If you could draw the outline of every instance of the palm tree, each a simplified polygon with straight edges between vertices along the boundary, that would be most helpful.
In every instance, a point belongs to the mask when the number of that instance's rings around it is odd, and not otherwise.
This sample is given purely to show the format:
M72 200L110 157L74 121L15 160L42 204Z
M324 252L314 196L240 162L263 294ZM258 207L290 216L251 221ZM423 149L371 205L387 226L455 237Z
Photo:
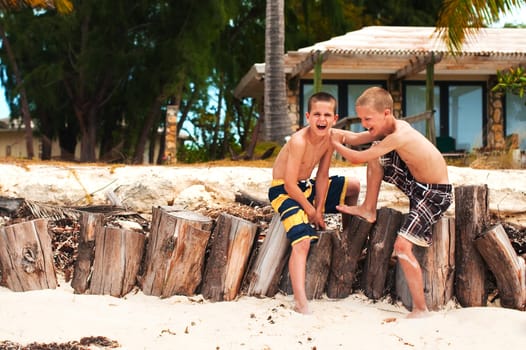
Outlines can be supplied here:
M9 60L9 62L12 67L20 97L22 118L25 126L25 135L27 158L31 160L34 156L34 152L31 122L32 123L27 96L23 81L17 62L15 55L11 47L8 36L1 22L0 23L0 37L2 40L2 45L5 50ZM70 0L0 0L0 12L10 12L27 7L45 9L54 9L61 13L68 13L72 11L72 4Z
M284 13L284 0L267 0L266 5L265 63L264 96L264 133L265 139L283 144L285 141L285 137L291 134L291 122L288 116L287 110L286 89L286 80L284 68L284 42L285 38Z
M509 12L515 7L526 4L526 0L488 0L484 1L476 0L444 0L436 26L438 32L447 45L450 52L456 52L460 51L463 41L468 37L487 24L498 21L502 13Z

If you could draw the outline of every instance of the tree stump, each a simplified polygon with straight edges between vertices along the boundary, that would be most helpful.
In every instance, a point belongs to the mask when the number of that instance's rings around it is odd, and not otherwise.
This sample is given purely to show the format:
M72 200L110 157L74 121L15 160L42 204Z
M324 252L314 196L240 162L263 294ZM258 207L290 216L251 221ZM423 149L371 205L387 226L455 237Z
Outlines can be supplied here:
M511 308L521 310L525 310L526 297L525 274L525 262L523 258L518 256L513 248L509 239L502 225L498 224L490 228L475 239L475 245L483 258L495 276L502 306L506 308Z
M192 212L172 207L159 207L152 210L151 232L148 240L144 265L144 273L139 279L139 283L144 294L165 297L169 297L176 294L187 295L193 295L201 282L202 278L206 248L211 233L213 222L211 218Z
M78 253L74 267L74 273L71 285L75 293L84 294L89 287L89 280L91 275L93 262L95 253L95 244L96 232L103 230L103 225L104 215L97 213L82 212L80 216L80 227Z
M332 230L326 231L319 231L319 238L317 242L311 244L311 245L307 259L306 268L305 291L308 300L316 299L320 299L326 290L327 281L330 269L332 253L332 241L331 236L336 233ZM286 263L280 282L280 290L285 294L291 294L293 293L288 266Z
M121 297L127 294L135 285L143 255L145 240L145 235L141 232L113 227L104 227L103 229L96 232L95 243L95 254L93 264L93 270L91 280L89 284L89 294L95 294L110 295L116 297Z
M432 231L432 236L433 244L428 248L417 246L413 246L413 252L422 269L424 287L424 291L427 307L431 310L436 311L443 307L450 301L454 293L455 250L455 233L454 218L441 217L433 226ZM412 309L412 298L403 271L397 262L396 277L396 293L404 305L410 310Z
M475 186L460 186L455 188L455 228L456 234L455 261L456 265L455 282L455 295L458 301L463 307L478 306L485 306L487 302L486 277L486 266L480 254L474 244L475 238L482 233L485 229L486 224L489 220L488 201L488 190L487 185L479 185Z
M347 218L342 217L342 221L347 219L348 223L344 226L342 233L336 231L331 235L332 241L332 260L328 279L327 292L327 296L331 298L344 298L348 296L352 293L352 287L355 280L358 263L362 255L365 243L374 224L366 221L356 216L347 216Z
M279 282L284 267L287 261L287 252L290 246L290 243L286 236L285 230L280 220L279 214L275 214L272 219L262 245L258 251L253 262L249 268L249 273L246 275L244 285L247 285L244 289L246 294L252 296L266 296L273 297L278 291Z
M0 226L0 266L2 279L1 284L14 291L19 292L44 289L55 289L57 286L57 280L55 271L51 241L47 226L48 222L46 219L38 219L30 221L23 222L8 226Z
M210 254L207 260L201 292L204 298L214 301L228 301L232 300L237 296L247 265L258 227L257 225L246 220L227 214L222 214L218 217L210 245L211 247Z
M379 208L376 222L371 232L367 248L367 256L364 268L362 283L365 295L374 300L381 298L384 294L390 259L392 254L397 234L402 222L403 214L395 209L389 208Z

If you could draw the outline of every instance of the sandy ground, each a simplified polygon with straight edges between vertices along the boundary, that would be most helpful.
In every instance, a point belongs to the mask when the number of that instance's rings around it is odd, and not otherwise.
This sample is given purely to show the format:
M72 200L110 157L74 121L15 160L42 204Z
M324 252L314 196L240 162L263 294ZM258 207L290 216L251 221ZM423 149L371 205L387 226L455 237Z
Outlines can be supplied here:
M58 289L23 292L14 292L0 286L0 340L27 344L33 342L67 342L90 336L104 336L119 343L122 349L383 349L519 349L526 345L526 312L492 306L462 309L453 303L423 319L404 319L408 311L401 305L383 301L374 303L358 292L344 299L333 300L325 298L311 302L312 315L305 316L292 311L292 296L277 295L272 298L241 297L231 302L208 302L198 295L192 297L176 296L163 299L145 295L138 289L121 298L107 296L74 294L70 284L62 281ZM111 188L130 208L147 213L149 208L171 201L189 208L198 205L218 205L232 200L236 191L243 190L264 197L270 180L270 169L243 167L127 167L64 165L56 166L1 164L0 196L21 197L55 205L68 204L107 203L103 193ZM492 211L519 220L526 211L526 174L525 170L493 171L451 167L450 174L453 184L487 184L490 190ZM390 188L386 188L380 200L381 204L404 207L404 198ZM365 183L363 167L348 167L330 171L358 177Z

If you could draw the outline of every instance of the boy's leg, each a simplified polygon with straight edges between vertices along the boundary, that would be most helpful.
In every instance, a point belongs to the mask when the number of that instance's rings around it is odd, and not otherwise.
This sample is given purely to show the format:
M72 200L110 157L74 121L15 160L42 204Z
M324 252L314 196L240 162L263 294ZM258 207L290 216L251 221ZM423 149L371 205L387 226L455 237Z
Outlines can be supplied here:
M412 299L412 312L406 317L411 318L415 318L425 316L428 312L424 292L422 270L417 260L412 251L413 243L401 236L398 236L395 242L394 248L395 252L404 274Z
M359 216L371 223L376 221L376 209L379 192L384 173L381 165L378 159L368 162L367 167L367 188L364 202L359 206L337 206L337 209L343 213Z
M311 314L309 307L305 289L306 279L306 263L310 245L310 239L305 239L293 245L289 261L289 270L295 303L294 310L300 313L307 314Z

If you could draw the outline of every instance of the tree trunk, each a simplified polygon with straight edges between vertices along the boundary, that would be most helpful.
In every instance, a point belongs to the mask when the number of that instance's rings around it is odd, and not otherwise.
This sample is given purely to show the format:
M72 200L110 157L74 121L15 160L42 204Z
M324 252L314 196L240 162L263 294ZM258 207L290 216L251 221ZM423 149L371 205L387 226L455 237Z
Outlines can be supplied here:
M455 295L460 304L464 307L475 306L485 306L487 302L486 279L486 266L480 254L474 244L474 239L485 230L485 226L489 219L488 204L488 190L487 185L478 185L476 186L460 186L455 188L455 212L456 222L455 226L456 236L455 259L456 264L455 285Z
M51 243L51 238L48 232L47 223L47 219L39 219L6 226L0 226L0 266L2 279L0 283L10 289L17 292L44 289L55 289L57 286L57 281L53 259L53 255Z
M252 296L266 296L273 297L278 291L278 286L283 269L287 261L287 253L290 243L286 236L285 230L280 220L279 214L275 214L269 226L268 231L261 247L256 254L254 263L250 265L249 272L245 278L246 294Z
M305 288L306 295L308 300L316 299L320 299L326 290L327 282L329 274L332 256L331 252L332 248L332 240L331 236L335 234L335 231L319 231L320 236L318 241L310 247L306 265ZM286 265L280 283L280 290L286 294L292 294L293 292L288 265Z
M213 301L229 301L234 299L238 294L245 271L250 255L258 227L257 225L248 221L226 214L221 214L218 218L210 244L211 248L204 275L203 286L201 292L204 297Z
M140 136L135 148L134 155L133 164L142 164L144 160L144 153L148 136L153 128L156 129L157 127L154 122L157 120L161 110L161 103L160 98L157 98L152 105L141 130Z
M336 232L331 236L333 249L332 252L332 260L327 289L327 296L331 298L344 298L348 296L352 293L352 288L356 275L359 260L362 255L365 243L374 224L361 219L356 216L344 216L341 220L347 220L348 224L344 225L343 233Z
M403 216L401 212L391 208L382 208L378 210L377 219L370 236L367 248L367 258L364 266L363 283L364 293L370 298L374 300L380 299L384 295L390 259L392 254L397 234L402 222Z
M145 242L145 237L143 233L127 229L122 229L114 227L105 227L96 232L95 243L95 255L93 263L93 271L90 283L89 290L89 294L108 294L115 297L122 297L132 290L135 285L142 260Z
M167 297L177 294L192 295L201 282L204 263L206 246L210 237L213 221L209 218L193 212L182 210L172 207L161 207L152 209L152 219L150 235L148 241L144 265L144 273L138 280L145 295L151 295Z
M266 7L265 64L264 94L265 136L267 140L278 142L281 145L285 143L285 137L291 135L291 123L289 118L287 109L286 80L284 65L284 43L285 39L284 0L266 0Z
M27 157L29 159L33 159L34 155L33 139L32 126L32 122L26 90L24 86L21 74L14 54L11 47L9 39L5 34L4 28L0 23L0 35L2 39L2 46L5 48L9 61L12 66L15 77L15 82L20 94L20 100L21 112L25 128L25 137Z
M104 214L82 212L80 218L80 226L81 230L79 236L78 254L75 263L74 274L71 285L75 293L84 294L89 287L89 280L91 275L93 262L95 254L95 243L96 233L103 230Z
M433 233L433 245L427 248L414 245L413 251L414 254L421 267L423 276L425 298L427 306L430 310L437 311L446 305L451 299L454 293L455 251L455 232L454 219L443 217L434 224L432 229ZM404 274L398 262L396 273L396 293L406 307L410 310L412 309L412 298Z
M525 273L525 262L522 257L518 257L502 225L498 224L490 228L475 239L475 246L495 276L502 306L506 308L511 308L521 310L525 310L526 296Z

